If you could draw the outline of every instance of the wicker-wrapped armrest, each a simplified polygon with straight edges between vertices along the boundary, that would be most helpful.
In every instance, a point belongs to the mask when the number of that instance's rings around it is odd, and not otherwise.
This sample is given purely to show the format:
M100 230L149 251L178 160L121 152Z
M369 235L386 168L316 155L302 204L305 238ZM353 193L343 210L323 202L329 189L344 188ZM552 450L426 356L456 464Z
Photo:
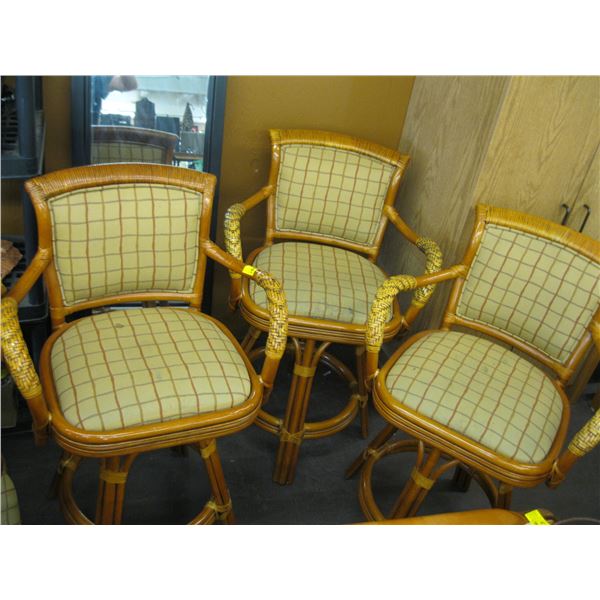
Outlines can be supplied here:
M595 448L600 442L600 408L594 414L572 438L567 448L554 463L551 475L547 481L547 485L552 488L557 487L564 479L569 471L577 460ZM600 352L600 321L594 320L591 325L591 333L596 347Z
M443 255L439 246L435 241L428 238L418 236L401 218L393 206L386 206L384 210L386 215L390 221L403 237L416 246L419 250L425 254L426 260L426 265L424 275L429 275L438 272L442 267L443 259ZM411 324L428 301L432 294L435 288L435 284L427 284L416 288L412 302L404 317L407 326Z
M370 309L365 337L365 341L367 353L366 374L367 381L371 380L377 369L378 355L383 342L385 325L395 296L399 293L405 291L425 289L425 292L419 295L415 294L417 302L427 301L437 283L466 275L467 269L465 265L456 265L447 269L420 276L403 275L393 276L389 278L380 285Z
M207 255L240 276L248 276L264 289L266 293L270 318L268 335L265 350L265 361L261 374L262 383L268 388L272 387L276 372L281 358L285 351L287 338L288 320L288 312L286 299L280 282L269 274L250 265L245 265L236 258L221 249L211 241L207 241L203 244Z
M48 265L51 259L51 250L39 247L32 260L18 280L8 292L7 297L13 298L17 303L21 302L42 274Z
M42 392L42 387L23 337L18 318L18 305L14 298L7 297L2 299L1 308L1 337L2 357L18 389L27 403L32 416L34 437L37 445L43 444L47 438L47 428L50 420L50 416Z
M417 238L415 245L425 254L426 260L426 265L424 275L429 275L440 271L443 261L443 256L441 250L436 242L428 238ZM424 307L432 295L435 288L435 284L431 284L417 287L413 296L412 305L420 309Z
M273 191L273 186L265 186L260 190L249 198L242 202L231 205L226 212L224 223L224 238L226 251L240 261L243 261L243 254L241 238L241 220L246 212L270 196ZM232 282L229 303L230 308L235 309L239 300L241 293L241 275L233 269L229 269L230 276Z

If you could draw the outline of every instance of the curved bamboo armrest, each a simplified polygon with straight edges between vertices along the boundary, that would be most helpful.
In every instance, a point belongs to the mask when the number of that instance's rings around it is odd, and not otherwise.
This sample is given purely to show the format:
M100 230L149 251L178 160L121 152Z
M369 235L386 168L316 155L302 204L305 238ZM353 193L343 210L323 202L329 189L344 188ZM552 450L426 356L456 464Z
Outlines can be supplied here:
M48 265L51 259L51 250L39 247L32 260L18 280L8 292L5 297L14 299L18 304L22 301L44 271Z
M230 206L226 213L224 223L224 238L226 251L238 260L243 262L243 257L240 226L242 218L246 212L270 196L273 191L273 186L266 186L241 203L237 203ZM231 280L231 288L228 302L231 309L234 311L241 296L241 275L233 269L229 269Z
M270 389L273 384L280 360L284 353L287 340L288 318L287 302L280 282L269 274L244 263L224 251L211 241L205 241L203 245L207 255L227 268L232 272L240 277L244 275L252 279L265 290L268 303L268 311L270 316L269 329L265 350L265 360L260 377L265 388Z
M410 242L417 246L426 256L426 266L424 275L432 274L440 271L443 261L443 255L437 243L431 239L418 236L401 218L393 206L386 206L384 210L387 217L397 230ZM404 318L407 325L413 322L422 308L426 305L435 288L435 284L430 284L416 289L412 302Z
M1 307L1 336L2 358L21 394L25 399L32 416L34 437L36 445L43 445L47 440L50 415L42 391L42 387L23 337L18 318L18 305L16 300L11 297L2 298Z
M367 383L371 381L375 375L378 367L378 360L379 352L383 342L385 325L394 299L397 294L403 291L426 289L419 297L415 292L416 302L426 301L431 295L434 285L443 281L454 279L465 276L467 272L467 266L459 264L437 272L420 276L403 275L393 276L384 281L378 289L368 317L365 337L366 349L366 361L365 378ZM404 320L409 324L405 315Z
M565 478L568 472L579 458L585 455L600 443L600 408L595 413L573 437L567 448L554 463L551 474L546 483L549 487L554 488L558 486ZM596 347L600 352L600 322L593 320L591 327L591 333Z

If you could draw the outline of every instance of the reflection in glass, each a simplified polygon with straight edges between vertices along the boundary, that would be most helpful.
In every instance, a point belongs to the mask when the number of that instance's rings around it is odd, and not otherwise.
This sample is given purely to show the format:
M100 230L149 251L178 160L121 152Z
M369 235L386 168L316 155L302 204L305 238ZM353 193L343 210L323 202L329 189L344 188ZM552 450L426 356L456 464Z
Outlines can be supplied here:
M92 135L91 163L119 162L149 162L180 165L202 170L207 108L208 76L93 76L91 84L91 101Z

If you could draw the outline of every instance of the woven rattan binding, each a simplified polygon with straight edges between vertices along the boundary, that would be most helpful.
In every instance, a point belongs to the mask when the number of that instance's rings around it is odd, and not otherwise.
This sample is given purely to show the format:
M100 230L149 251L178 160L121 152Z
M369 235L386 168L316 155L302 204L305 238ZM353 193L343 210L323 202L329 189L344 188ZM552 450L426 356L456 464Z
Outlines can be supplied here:
M1 317L2 329L2 354L9 367L11 375L24 398L29 399L42 394L42 387L22 335L18 319L17 302L11 298L3 298L2 303L2 313Z
M2 299L1 306L1 337L2 357L19 391L26 400L33 419L32 428L36 444L41 445L46 442L51 418L43 395L41 383L36 372L19 324L17 303L15 299L8 297Z
M569 444L568 449L572 454L581 457L593 449L600 441L600 409L592 417L575 435Z
M425 238L419 238L416 242L416 246L425 254L426 260L425 274L431 274L440 270L443 262L443 255L437 243L431 239ZM429 285L416 289L412 303L418 306L423 307L427 302L433 293L436 285Z
M287 303L280 282L267 273L256 269L252 279L265 290L268 302L268 311L271 317L268 336L266 344L265 354L272 358L279 359L283 356L286 346L288 322L288 316Z
M229 207L225 215L224 236L226 250L238 260L243 261L240 224L241 218L246 214L246 208L240 202ZM240 275L230 270L230 277L239 279Z
M370 310L367 323L366 340L366 345L369 352L378 353L383 342L384 332L384 328L389 316L389 312L396 295L401 292L415 289L417 285L416 277L408 275L401 275L397 276L393 276L385 280L377 290L375 299Z

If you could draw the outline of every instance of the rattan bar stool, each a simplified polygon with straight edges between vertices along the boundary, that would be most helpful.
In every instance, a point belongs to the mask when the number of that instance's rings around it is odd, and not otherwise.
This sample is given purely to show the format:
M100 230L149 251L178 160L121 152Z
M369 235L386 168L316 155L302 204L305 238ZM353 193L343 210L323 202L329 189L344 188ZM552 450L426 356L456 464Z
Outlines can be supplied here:
M234 522L234 515L217 448L217 438L238 432L254 422L264 394L272 385L286 343L288 310L280 284L266 273L242 263L213 244L208 236L216 177L189 169L149 164L116 164L66 169L31 180L25 185L36 210L40 248L28 269L2 301L2 355L32 414L34 435L38 445L46 441L49 431L64 452L58 471L58 495L65 518L70 523L89 524L93 520L80 510L72 493L72 480L82 459L97 458L101 463L95 524L121 523L127 476L138 454L166 447L192 445L202 454L213 496L191 523ZM232 334L220 323L200 311L206 265L208 257L258 283L268 293L269 331L263 371L258 375ZM22 337L17 316L17 304L43 272L47 284L53 332L42 349L39 380ZM147 302L161 302L163 306L143 307Z
M441 254L435 242L420 237L405 224L394 209L393 204L409 158L393 150L349 136L326 132L299 130L271 130L271 164L268 184L248 199L229 208L225 220L225 243L228 251L242 261L240 221L247 211L267 199L267 227L265 244L251 253L246 261L270 272L283 283L289 306L289 349L296 359L285 414L282 418L261 409L256 423L280 438L273 478L280 485L293 482L300 446L304 440L332 435L348 426L360 411L363 437L367 435L368 395L363 383L364 357L363 343L368 309L377 288L386 278L385 273L375 264L388 221L410 242L426 255L426 273L434 272L441 267ZM309 400L317 366L321 361L350 384L350 397L340 413L326 420L313 422L306 421ZM268 318L265 295L253 284L248 285L233 272L230 306L234 309L240 301L241 313L251 327L242 345L252 358L259 356L263 349L254 347L261 333L267 330ZM430 290L418 290L408 315L402 316L396 301L386 314L383 335L389 341L413 319L428 299ZM334 343L354 346L356 350L356 375L327 349Z
M551 488L559 484L577 459L597 445L600 439L600 410L596 413L563 451L569 420L569 402L563 389L594 342L600 347L600 312L599 306L600 242L550 221L514 211L480 205L476 211L476 223L463 262L429 277L393 276L380 287L370 312L366 338L368 386L372 384L374 405L388 423L347 471L348 477L362 467L358 498L366 518L379 521L385 518L374 498L371 482L373 467L386 455L404 452L417 452L417 462L389 517L413 517L438 479L450 469L454 469L454 483L464 490L472 479L481 485L494 508L509 508L513 487L533 487L545 481ZM423 331L409 338L379 370L378 357L383 338L384 314L399 291L412 290L446 280L455 280L440 329ZM411 440L389 441L398 428L411 436Z

